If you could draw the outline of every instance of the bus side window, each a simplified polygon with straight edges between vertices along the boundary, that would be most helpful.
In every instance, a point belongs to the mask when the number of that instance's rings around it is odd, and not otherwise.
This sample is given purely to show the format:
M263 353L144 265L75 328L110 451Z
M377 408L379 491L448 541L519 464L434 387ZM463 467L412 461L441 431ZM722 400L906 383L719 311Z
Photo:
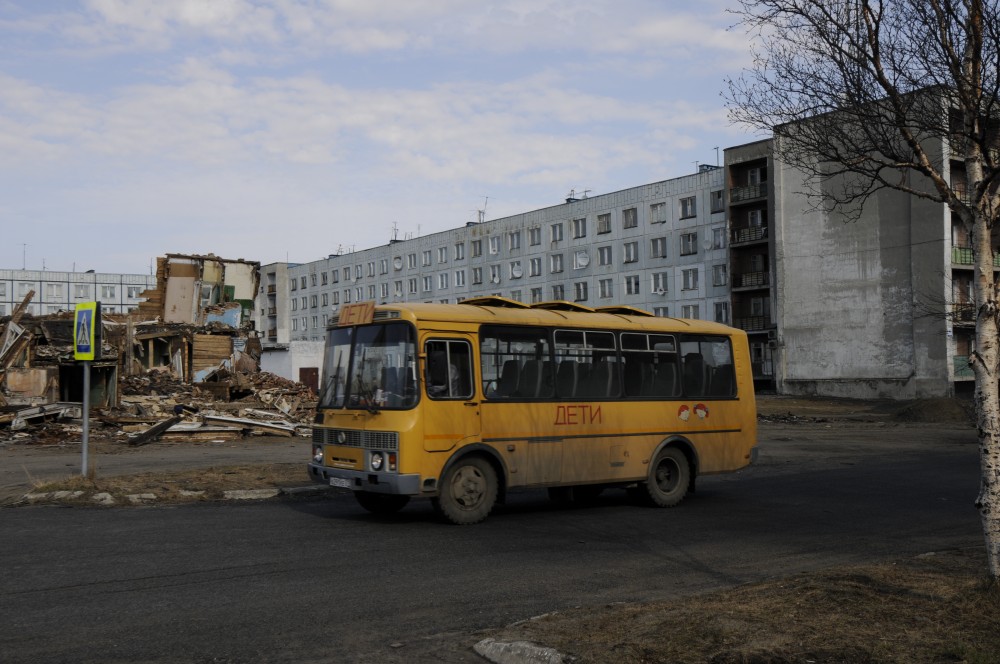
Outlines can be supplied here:
M466 399L472 397L471 360L471 347L465 341L452 341L436 340L427 342L425 348L427 357L425 378L427 394L434 399Z

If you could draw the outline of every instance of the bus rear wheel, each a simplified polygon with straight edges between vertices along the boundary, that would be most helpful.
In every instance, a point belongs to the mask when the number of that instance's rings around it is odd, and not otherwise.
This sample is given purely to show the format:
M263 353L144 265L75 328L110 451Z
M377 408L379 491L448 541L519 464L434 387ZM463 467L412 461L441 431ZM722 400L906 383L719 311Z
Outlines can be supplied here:
M390 515L396 513L409 503L410 497L405 495L381 494L363 491L356 491L354 495L361 507L370 512L377 515Z
M433 507L440 516L454 524L465 525L477 523L485 519L491 511L496 501L498 490L498 482L496 472L488 461L479 457L471 457L458 461L447 470L442 479L439 496L432 500Z
M682 501L686 495L690 486L691 476L691 469L687 458L681 450L675 447L668 447L661 451L650 466L648 480L639 487L641 496L648 504L659 507L673 507Z

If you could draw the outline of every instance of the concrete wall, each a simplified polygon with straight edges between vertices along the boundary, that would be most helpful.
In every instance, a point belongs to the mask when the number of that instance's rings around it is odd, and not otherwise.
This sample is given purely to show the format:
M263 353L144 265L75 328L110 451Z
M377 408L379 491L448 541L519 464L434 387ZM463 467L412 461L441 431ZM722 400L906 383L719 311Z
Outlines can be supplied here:
M886 189L869 199L857 220L852 222L843 212L815 210L806 195L802 173L783 164L775 168L775 195L777 230L775 253L777 319L780 343L776 373L779 393L859 397L920 398L952 393L947 371L947 346L944 317L927 316L923 304L944 299L942 276L945 272L947 225L942 206Z
M261 358L261 369L290 380L298 381L300 368L316 368L321 370L322 365L324 342L302 341L293 341L282 348L265 348Z

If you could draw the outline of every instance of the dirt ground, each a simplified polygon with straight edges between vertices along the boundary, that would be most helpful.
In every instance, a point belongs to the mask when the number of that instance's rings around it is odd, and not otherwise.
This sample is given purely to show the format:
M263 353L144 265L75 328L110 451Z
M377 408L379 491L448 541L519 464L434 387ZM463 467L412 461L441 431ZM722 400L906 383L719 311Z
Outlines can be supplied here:
M473 635L505 642L528 642L556 649L573 662L617 664L651 662L734 664L912 662L961 662L984 664L1000 660L1000 588L986 582L983 549L941 552L875 565L837 568L656 604L595 606L542 616ZM309 448L309 439L250 438L242 441L158 442L139 449L105 440L94 451L96 471L90 479L80 476L79 442L46 440L4 440L0 431L0 496L8 506L26 503L22 492L81 491L80 496L49 500L90 505L93 493L102 492L121 498L137 494L154 495L159 502L223 499L223 491L308 485L304 467ZM925 423L959 430L972 424L970 404L953 398L909 403L763 396L758 400L761 435L821 439L833 428L872 427L916 431Z

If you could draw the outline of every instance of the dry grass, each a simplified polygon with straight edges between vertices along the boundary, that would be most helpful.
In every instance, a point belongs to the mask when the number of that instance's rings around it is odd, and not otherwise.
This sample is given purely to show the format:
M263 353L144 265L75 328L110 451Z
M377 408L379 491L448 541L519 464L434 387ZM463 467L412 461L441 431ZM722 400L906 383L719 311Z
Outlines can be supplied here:
M224 466L169 473L147 473L130 476L102 477L89 477L77 476L59 481L35 485L34 493L50 493L60 491L84 491L83 495L75 499L64 499L58 502L91 503L93 494L108 493L119 502L127 496L137 494L154 494L159 502L185 502L222 499L224 491L232 490L289 487L306 485L310 482L303 463L263 464Z
M625 663L655 663L772 664L798 662L861 664L963 662L982 664L1000 661L1000 588L984 582L985 559L967 552L953 552L882 565L847 568L747 586L667 604L619 605L554 614L517 625L494 637L500 640L525 640L549 646L576 657L578 662Z

